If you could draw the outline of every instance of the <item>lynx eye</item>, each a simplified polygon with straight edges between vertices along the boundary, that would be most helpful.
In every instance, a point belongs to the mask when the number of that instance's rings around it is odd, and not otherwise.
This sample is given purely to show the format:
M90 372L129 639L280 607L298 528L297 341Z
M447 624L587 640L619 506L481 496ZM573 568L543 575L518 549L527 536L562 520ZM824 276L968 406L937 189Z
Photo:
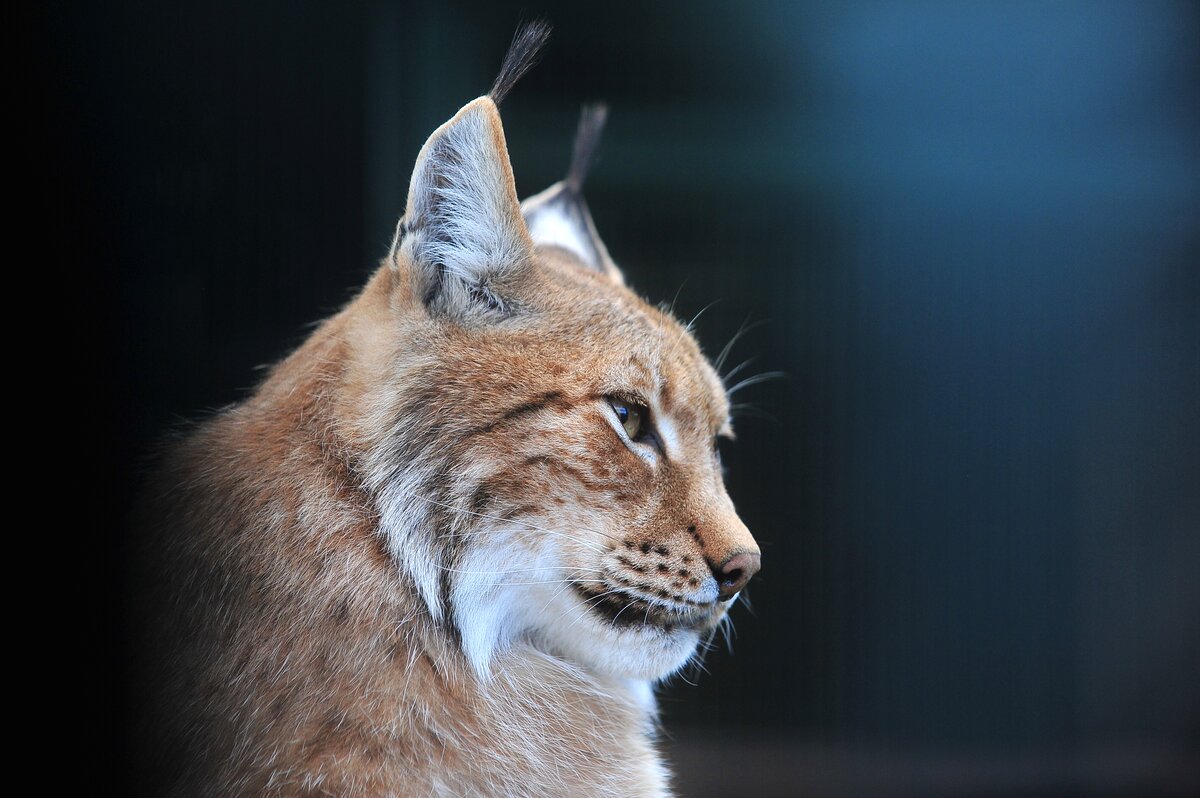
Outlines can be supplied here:
M608 401L629 439L636 442L642 439L647 434L646 423L648 412L646 406L616 397L609 397Z

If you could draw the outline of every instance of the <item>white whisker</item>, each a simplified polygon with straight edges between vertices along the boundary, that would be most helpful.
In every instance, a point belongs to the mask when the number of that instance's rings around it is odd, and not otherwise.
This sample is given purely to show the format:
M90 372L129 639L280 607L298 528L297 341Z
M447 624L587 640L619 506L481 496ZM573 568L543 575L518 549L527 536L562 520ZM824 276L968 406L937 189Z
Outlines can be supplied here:
M740 339L750 331L765 324L765 321L761 321L750 323L748 317L740 326L737 332L733 335L729 341L722 349L713 363L714 369L719 372L727 359L731 353L734 346Z
M449 566L444 566L439 564L438 567L443 570L458 573L472 575L502 575L518 573L543 572L549 570L556 570L568 567L566 566L554 566L531 568L525 568L494 570L490 571L486 570L462 569ZM599 573L600 568L592 568L590 569L574 569L572 570L580 571L584 570Z
M565 585L586 584L606 584L605 580L599 579L561 579L557 580L532 581L514 582L508 582L502 583L506 586L513 585L538 585L561 584Z
M635 597L634 599L627 603L613 618L611 622L615 625L617 620L626 610L633 606L638 601Z
M733 377L745 368L753 363L757 360L757 357L752 357L742 361L739 365L735 366L727 373L721 376L722 382L727 384Z
M709 303L693 316L691 320L684 326L686 332L691 333L697 320L709 309L720 302L720 298Z
M547 608L552 603L568 589L572 586L572 583L566 583L558 590L543 604L538 613L539 617Z
M727 394L731 396L739 390L759 383L774 379L779 379L787 376L785 372L776 371L765 372L746 378L727 390Z

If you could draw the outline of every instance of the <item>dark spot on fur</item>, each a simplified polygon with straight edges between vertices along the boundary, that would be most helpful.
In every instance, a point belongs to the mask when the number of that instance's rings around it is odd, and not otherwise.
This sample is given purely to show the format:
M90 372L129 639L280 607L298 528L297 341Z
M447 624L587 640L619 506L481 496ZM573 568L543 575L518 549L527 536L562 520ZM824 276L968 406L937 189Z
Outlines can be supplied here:
M669 567L665 563L660 563L656 566L659 573L666 573L669 571Z
M619 563L639 573L646 573L649 569L645 566L641 565L635 563L623 556L618 556L617 559Z
M691 587L698 587L699 583L699 580L695 578L692 578L688 580L688 582Z
M694 524L689 526L687 530L687 531L692 534L696 534L697 528Z
M685 569L679 569L677 572L678 576L683 577L687 577L689 572Z
M486 486L478 486L474 492L470 500L470 508L472 512L477 514L486 512L487 509L493 498Z
M651 549L651 545L645 542L641 544L640 548L643 554L648 554Z
M339 624L343 624L348 621L350 612L348 599L343 598L338 604L334 610L333 615L333 620Z
M685 555L682 557L682 561L685 565L691 563L693 558L689 555Z
M670 552L665 546L660 545L654 548L654 552L662 556L668 556Z

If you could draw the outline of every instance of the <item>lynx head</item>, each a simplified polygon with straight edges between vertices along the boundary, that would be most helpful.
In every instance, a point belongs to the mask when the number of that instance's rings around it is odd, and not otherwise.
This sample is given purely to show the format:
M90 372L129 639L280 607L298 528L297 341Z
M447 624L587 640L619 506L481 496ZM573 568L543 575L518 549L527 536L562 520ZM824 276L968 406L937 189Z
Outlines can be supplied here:
M568 178L523 204L518 201L497 102L539 45L545 31L530 27L519 33L494 91L469 103L430 137L418 158L390 257L343 317L347 332L345 437L355 442L367 486L376 499L388 549L436 621L452 631L472 665L486 678L495 656L521 641L611 677L663 678L685 663L759 567L759 550L726 494L715 442L732 434L724 386L690 334L673 316L632 294L597 234L581 192L587 162L604 120L602 110L586 110Z

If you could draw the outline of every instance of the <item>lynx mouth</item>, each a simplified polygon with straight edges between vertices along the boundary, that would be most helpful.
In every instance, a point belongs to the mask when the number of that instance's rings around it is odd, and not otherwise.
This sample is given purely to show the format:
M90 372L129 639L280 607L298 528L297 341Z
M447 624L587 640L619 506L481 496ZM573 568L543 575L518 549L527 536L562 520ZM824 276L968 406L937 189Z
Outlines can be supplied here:
M622 588L599 588L578 584L574 587L589 609L617 628L651 626L668 633L683 629L698 629L706 626L713 613L714 605L700 605L669 607L633 594Z

